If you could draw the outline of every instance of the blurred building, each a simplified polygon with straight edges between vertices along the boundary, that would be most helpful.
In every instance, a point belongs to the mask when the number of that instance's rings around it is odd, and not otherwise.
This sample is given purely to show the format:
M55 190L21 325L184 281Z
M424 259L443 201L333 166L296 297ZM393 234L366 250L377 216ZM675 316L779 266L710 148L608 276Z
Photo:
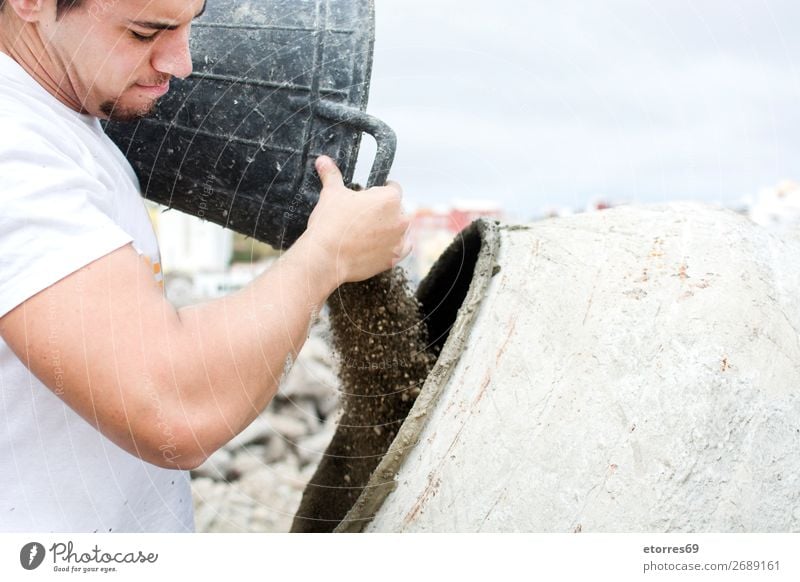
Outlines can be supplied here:
M441 206L428 208L420 208L413 213L409 235L414 247L413 253L404 264L412 279L419 282L458 233L478 218L492 218L500 220L504 217L502 210L496 203L488 201L459 201L448 207Z
M233 253L234 232L214 224L197 218L176 210L169 209L153 204L149 204L150 215L157 233L164 272L192 273L202 271L225 271L229 267Z
M579 213L600 211L627 204L627 202L616 202L604 197L594 197L589 199L583 208L575 208L568 206L556 206L550 205L542 207L538 214L534 216L533 221L543 219L572 216Z
M237 237L244 238L232 231L190 215L148 202L147 207L159 241L167 297L177 307L183 306L226 295L246 285L266 266L259 261L253 261L242 268L232 269L232 261L234 257L234 242Z

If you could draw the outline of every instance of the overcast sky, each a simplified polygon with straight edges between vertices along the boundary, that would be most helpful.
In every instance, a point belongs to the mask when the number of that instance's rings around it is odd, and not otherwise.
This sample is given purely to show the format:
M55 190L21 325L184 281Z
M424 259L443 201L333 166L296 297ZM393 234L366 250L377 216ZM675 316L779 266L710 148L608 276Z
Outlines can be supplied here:
M518 218L530 218L549 206L583 208L591 198L646 202L691 199L735 205L743 198L787 178L800 179L800 8L798 0L614 0L592 1L552 0L376 0L377 35L369 110L395 128L400 143L392 177L402 183L410 203L445 203L455 199L493 199Z

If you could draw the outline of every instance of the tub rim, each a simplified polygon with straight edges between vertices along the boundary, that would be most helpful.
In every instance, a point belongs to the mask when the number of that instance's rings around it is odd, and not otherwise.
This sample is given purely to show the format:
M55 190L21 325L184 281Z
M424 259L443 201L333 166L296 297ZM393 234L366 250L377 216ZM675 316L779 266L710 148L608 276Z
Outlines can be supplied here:
M421 433L427 423L428 414L434 408L460 359L470 335L473 323L481 305L491 280L498 271L497 258L500 247L500 223L494 220L478 219L468 228L475 227L480 239L480 247L468 291L458 311L445 343L415 402L387 451L374 471L361 494L334 531L338 533L360 533L373 520L386 498L398 486L395 478L412 449L417 445ZM448 248L457 243L458 235Z

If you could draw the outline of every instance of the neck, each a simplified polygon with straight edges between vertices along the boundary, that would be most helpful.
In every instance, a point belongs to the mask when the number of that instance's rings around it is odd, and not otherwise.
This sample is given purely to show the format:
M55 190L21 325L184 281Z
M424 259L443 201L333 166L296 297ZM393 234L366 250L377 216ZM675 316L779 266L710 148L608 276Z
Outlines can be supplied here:
M5 6L4 14L0 15L0 52L4 53L15 61L35 80L46 90L58 100L68 107L78 112L84 113L85 109L77 96L65 65L48 48L42 37L39 27L34 23L28 23L9 14L10 10Z

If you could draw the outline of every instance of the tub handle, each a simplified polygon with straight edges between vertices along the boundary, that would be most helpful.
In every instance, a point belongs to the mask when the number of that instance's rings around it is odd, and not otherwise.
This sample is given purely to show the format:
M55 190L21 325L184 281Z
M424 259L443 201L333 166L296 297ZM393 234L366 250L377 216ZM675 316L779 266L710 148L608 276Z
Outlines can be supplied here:
M394 160L396 149L396 134L389 126L382 121L356 108L338 103L322 100L314 104L315 113L324 118L345 124L370 135L375 139L377 148L374 161L367 182L367 188L384 185Z

